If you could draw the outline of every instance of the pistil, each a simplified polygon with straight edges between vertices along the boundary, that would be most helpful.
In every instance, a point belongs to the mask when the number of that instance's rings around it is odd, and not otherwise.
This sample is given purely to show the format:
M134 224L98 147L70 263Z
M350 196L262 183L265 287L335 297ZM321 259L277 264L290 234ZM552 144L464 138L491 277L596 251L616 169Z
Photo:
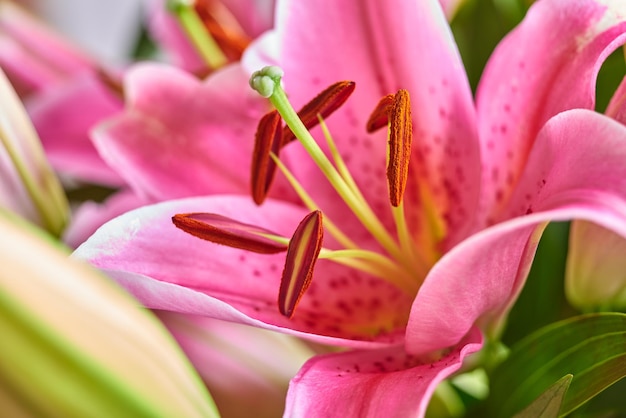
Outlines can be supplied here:
M395 261L394 265L400 266L400 270L406 273L399 276L413 275L413 286L402 279L400 288L415 291L426 274L428 267L424 258L419 252L407 225L402 202L408 176L408 166L410 159L412 136L412 127L409 96L407 90L400 90L397 94L384 97L371 119L372 126L368 129L375 129L387 125L389 129L388 165L387 174L390 192L391 209L396 223L399 246L373 212L350 173L337 148L324 121L322 114L327 115L338 108L347 98L354 88L354 82L338 82L326 89L296 113L287 98L280 84L283 73L279 67L267 67L252 75L250 82L251 86L272 102L287 124L290 130L283 130L283 146L286 142L285 138L291 133L298 139L335 189L355 215L385 249ZM272 153L271 157L309 209L314 210L320 209L278 158L277 153ZM315 112L328 146L333 162L328 159L308 130L316 124L313 118ZM348 249L355 249L357 245L329 220L326 226L336 239ZM387 268L388 264L375 257L365 257L365 262L370 263L370 267L377 268L383 265Z
M409 229L405 216L403 199L408 179L413 129L408 91L403 90L383 98L368 121L367 130L371 131L388 126L387 159L387 178L389 189L389 204L396 226L396 239L392 236L371 208L351 174L336 145L324 119L343 104L354 90L354 82L335 83L318 95L298 112L294 110L281 86L282 70L277 67L266 67L251 76L250 85L273 104L276 109L263 117L258 127L252 164L252 195L255 202L260 205L268 194L276 167L280 170L310 212L298 226L291 239L256 226L245 224L212 214L196 214L176 215L173 219L176 226L197 237L217 243L261 253L272 253L287 251L285 266L280 285L278 306L281 313L291 319L299 302L311 283L315 264L318 259L325 259L362 271L386 281L409 295L416 294L432 263L431 248L421 249L422 238ZM298 140L335 190L361 223L385 251L381 252L365 249L352 239L325 213L322 221L322 209L279 158L281 148L294 139ZM321 127L330 155L329 159L308 130L317 124ZM342 249L323 248L322 243L324 229L330 233ZM282 126L281 117L287 126Z

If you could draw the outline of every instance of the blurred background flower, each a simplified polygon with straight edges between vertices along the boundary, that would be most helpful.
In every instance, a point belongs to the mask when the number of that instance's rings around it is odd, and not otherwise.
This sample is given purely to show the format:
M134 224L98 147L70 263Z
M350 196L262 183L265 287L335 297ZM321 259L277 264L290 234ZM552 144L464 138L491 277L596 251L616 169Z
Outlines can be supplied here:
M216 408L198 376L171 337L157 320L108 279L87 265L68 258L67 251L28 224L3 212L0 216L0 263L3 267L0 271L0 330L3 342L0 348L0 395L4 415L9 416L42 416L57 417L80 416L155 416L168 417L175 416L206 417L217 416Z

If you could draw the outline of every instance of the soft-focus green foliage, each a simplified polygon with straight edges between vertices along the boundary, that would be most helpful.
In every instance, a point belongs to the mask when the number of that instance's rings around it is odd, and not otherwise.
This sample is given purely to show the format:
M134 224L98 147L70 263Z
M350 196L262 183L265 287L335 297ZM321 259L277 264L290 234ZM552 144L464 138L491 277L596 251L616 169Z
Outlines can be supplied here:
M562 414L569 413L626 375L626 315L618 313L602 313L575 317L544 327L518 343L512 349L509 358L494 371L491 381L491 394L483 412L487 416L510 416L525 407L562 376L570 373L574 376L561 410Z
M529 2L525 0L468 0L461 8L452 22L451 26L467 72L471 86L475 90L487 60L500 40L523 19Z

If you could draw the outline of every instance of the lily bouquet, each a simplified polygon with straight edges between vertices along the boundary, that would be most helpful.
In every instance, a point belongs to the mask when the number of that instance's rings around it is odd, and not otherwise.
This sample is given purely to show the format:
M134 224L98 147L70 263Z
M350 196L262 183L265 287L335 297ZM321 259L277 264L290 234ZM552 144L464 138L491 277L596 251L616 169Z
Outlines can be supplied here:
M50 211L41 193L51 193L63 203L61 187L45 188L23 176L6 177L22 192L26 215L76 248L68 262L86 262L104 273L162 321L179 343L213 395L223 416L377 417L556 416L598 413L626 413L621 379L626 375L626 252L626 86L622 45L626 43L626 3L622 0L541 0L534 2L378 0L245 2L233 1L151 2L149 26L154 46L169 53L169 63L143 62L112 71L90 60L80 61L80 77L54 81L21 94L45 147L12 152L21 138L2 133L11 168L35 177L45 169L46 178L55 178L44 161L46 152L57 171L79 182L106 184L114 194L102 203L81 203L64 229L67 207L59 203ZM26 85L28 71L16 64L6 70L15 85ZM6 24L7 39L29 46L30 37ZM77 55L55 47L54 60L64 62ZM77 118L76 108L95 99L85 117ZM42 164L22 164L36 152ZM21 56L6 54L0 57L13 64Z

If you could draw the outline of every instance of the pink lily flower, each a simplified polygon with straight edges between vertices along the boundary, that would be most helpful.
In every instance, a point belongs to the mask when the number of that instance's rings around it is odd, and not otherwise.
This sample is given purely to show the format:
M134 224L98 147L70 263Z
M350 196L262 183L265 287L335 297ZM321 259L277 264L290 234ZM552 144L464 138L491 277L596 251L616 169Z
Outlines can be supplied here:
M327 237L311 282L291 319L279 313L276 304L284 255L262 255L208 243L171 228L170 217L178 213L211 212L237 220L225 223L236 230L264 228L276 236L289 237L310 209L270 197L259 208L243 196L224 195L170 201L133 211L107 223L74 253L105 270L149 308L217 318L283 332L320 342L354 349L346 352L314 357L292 379L285 416L373 416L382 409L390 416L423 416L435 386L460 368L465 357L482 346L483 335L497 339L506 315L526 279L543 227L552 220L584 219L599 224L626 238L626 183L626 127L589 110L594 106L593 83L602 60L626 39L626 6L619 0L545 0L534 5L521 25L499 44L486 69L474 105L462 64L441 8L435 1L385 3L356 1L328 2L278 2L277 30L264 36L243 61L254 69L270 60L285 69L284 83L291 102L302 106L328 84L345 79L357 81L356 93L327 123L335 143L371 211L359 221L363 208L349 209L298 143L283 148L280 158L328 219L333 220L350 240ZM406 226L388 202L384 134L366 135L365 124L382 96L406 88L411 98L414 137L405 200ZM358 269L328 261L343 242L351 241L364 259L337 251L333 255ZM201 222L207 215L194 215L190 218ZM399 230L398 239L384 239Z

